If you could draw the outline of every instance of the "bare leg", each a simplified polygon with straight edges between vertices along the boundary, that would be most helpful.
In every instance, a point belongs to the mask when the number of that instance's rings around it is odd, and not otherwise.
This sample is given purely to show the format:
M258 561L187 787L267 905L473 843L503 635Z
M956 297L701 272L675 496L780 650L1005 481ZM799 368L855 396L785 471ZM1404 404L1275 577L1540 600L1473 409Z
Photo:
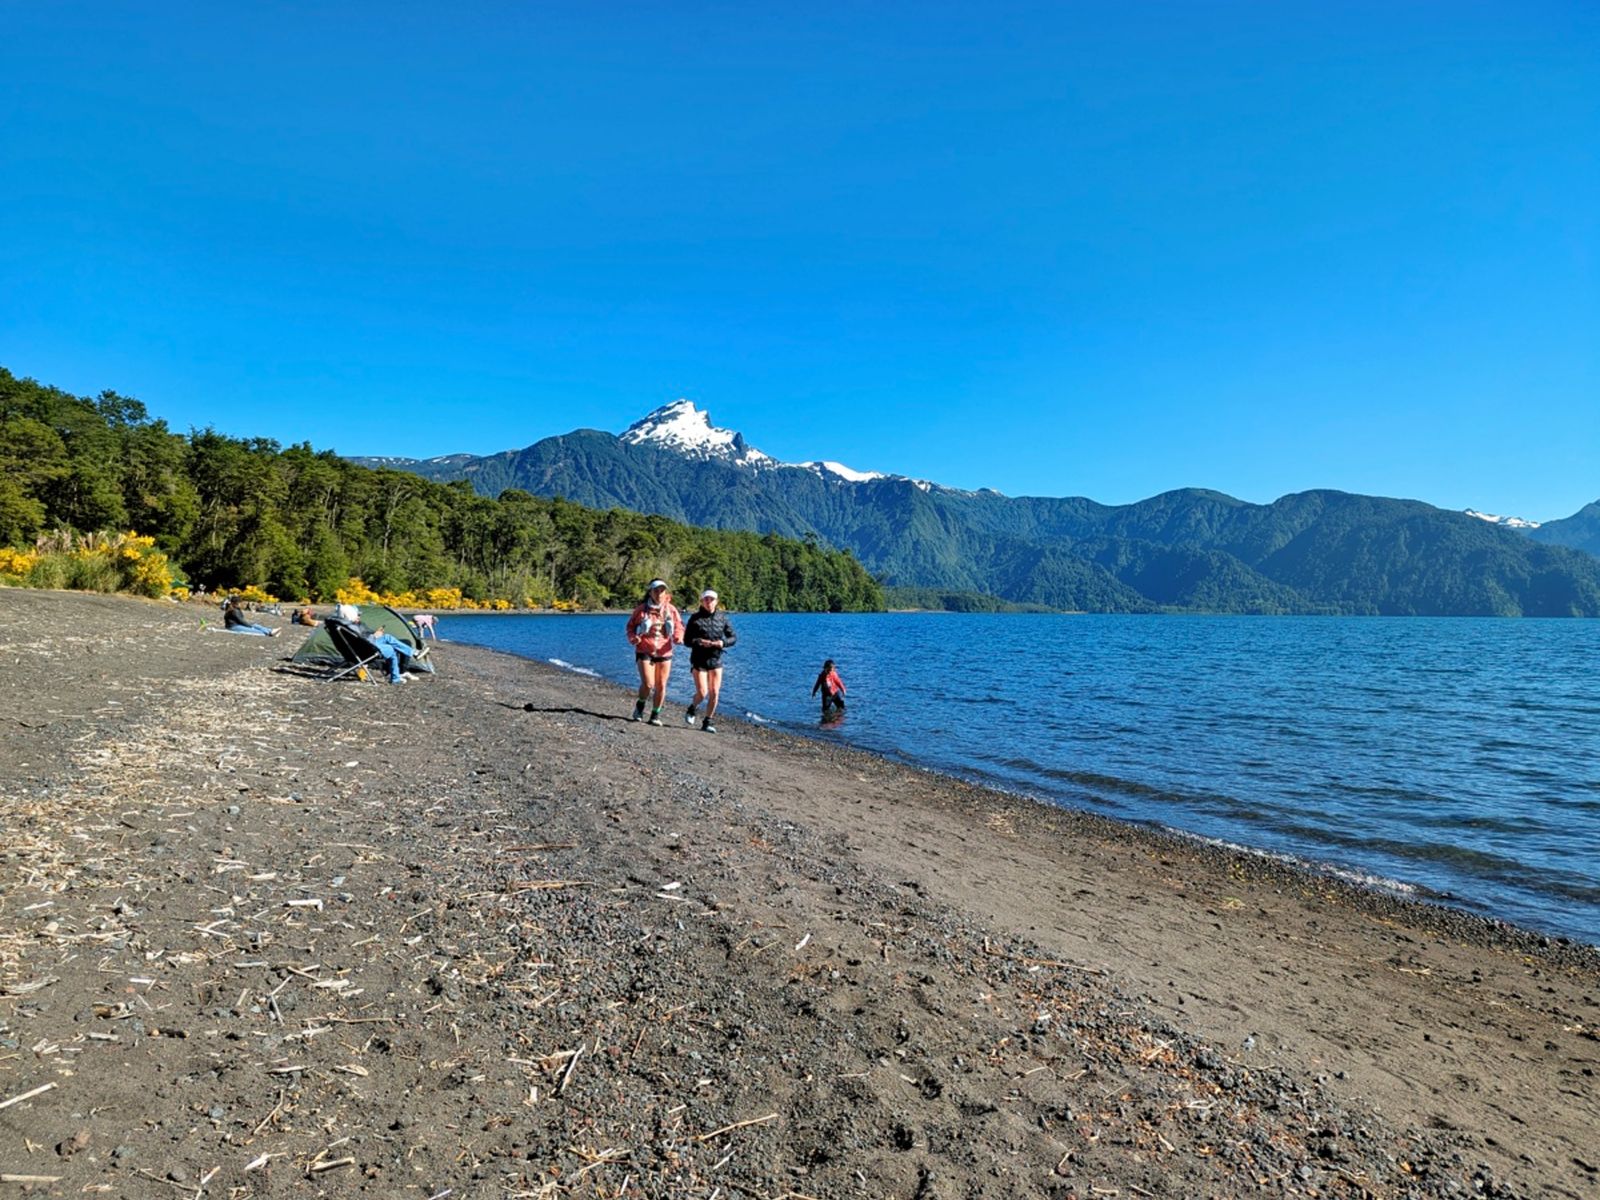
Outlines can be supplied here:
M705 718L708 723L716 712L720 696L720 688L723 672L721 667L703 672L696 672L696 676L705 675L704 687L705 691ZM697 691L700 685L697 677Z
M652 694L653 709L657 712L662 708L672 663L668 661L649 665L654 667L654 680Z
M651 691L652 682L651 669L652 664L645 658L636 659L636 665L640 680L633 717L634 720L642 719L645 705Z

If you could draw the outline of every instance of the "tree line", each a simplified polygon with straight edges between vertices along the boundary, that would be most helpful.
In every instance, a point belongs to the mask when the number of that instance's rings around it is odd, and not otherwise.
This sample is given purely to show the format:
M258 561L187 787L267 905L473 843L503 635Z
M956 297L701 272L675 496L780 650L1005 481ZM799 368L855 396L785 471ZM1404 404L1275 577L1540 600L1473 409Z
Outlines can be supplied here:
M229 437L208 429L178 435L135 399L108 390L88 399L0 369L0 546L29 547L53 531L134 531L152 539L190 584L214 591L256 585L280 597L328 600L355 578L377 593L403 593L455 587L472 600L591 608L632 604L654 576L670 579L683 600L709 586L743 611L863 611L883 608L883 589L849 553L825 549L814 540L699 528L619 509L599 510L510 488L494 498L477 496L466 482L438 484L407 472L359 466L303 443L285 448L268 439Z

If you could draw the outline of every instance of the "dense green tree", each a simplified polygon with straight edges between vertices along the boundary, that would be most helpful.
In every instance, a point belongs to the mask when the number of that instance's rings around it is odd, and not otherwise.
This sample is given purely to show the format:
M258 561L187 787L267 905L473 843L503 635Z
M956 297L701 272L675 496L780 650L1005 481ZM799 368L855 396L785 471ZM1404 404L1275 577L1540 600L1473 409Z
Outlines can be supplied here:
M878 585L850 556L782 540L686 527L666 519L613 508L602 511L513 489L491 500L462 483L434 483L409 472L365 468L303 444L284 449L268 439L232 439L207 428L182 438L149 417L142 402L107 391L89 401L0 370L0 544L28 545L43 531L59 526L81 532L131 526L156 538L189 580L217 589L259 584L284 597L326 600L354 574L383 592L457 586L472 599L566 600L589 606L633 603L653 574L678 579L679 564L695 565L684 592L714 584L738 607L768 607L793 593L814 608L867 609L882 607Z
M59 435L45 422L30 416L17 415L0 420L0 543L15 544L31 540L44 529L49 511L44 499L69 469L66 449Z

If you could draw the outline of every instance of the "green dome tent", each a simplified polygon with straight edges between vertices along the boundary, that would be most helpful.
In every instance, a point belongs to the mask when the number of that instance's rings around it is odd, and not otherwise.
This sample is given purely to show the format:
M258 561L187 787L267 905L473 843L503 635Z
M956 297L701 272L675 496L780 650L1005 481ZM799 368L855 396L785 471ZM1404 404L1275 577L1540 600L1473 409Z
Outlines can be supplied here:
M388 606L375 604L357 605L360 623L367 629L375 631L380 628L397 639L409 644L421 655L423 643L418 630L407 618ZM315 667L335 666L345 662L344 657L335 645L324 624L313 631L291 660L294 664ZM423 659L417 663L417 669L431 671L432 667Z

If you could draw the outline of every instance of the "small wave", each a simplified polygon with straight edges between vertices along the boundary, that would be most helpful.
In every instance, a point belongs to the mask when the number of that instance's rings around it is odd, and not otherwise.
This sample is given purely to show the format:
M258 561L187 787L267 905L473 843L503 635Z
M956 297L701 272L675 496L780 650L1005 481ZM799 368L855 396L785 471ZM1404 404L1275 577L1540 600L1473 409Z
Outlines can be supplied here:
M756 712L746 710L744 715L747 720L763 725L772 723L769 719Z
M1383 875L1351 869L1310 857L1249 846L1219 838L1190 834L1185 831L1173 829L1168 832L1229 852L1281 863L1366 888L1400 896L1417 896L1425 893L1417 885Z
M1422 890L1415 885L1385 876L1357 871L1326 864L1322 864L1321 869L1330 876L1363 886L1399 895L1412 896L1422 894Z
M576 665L558 658L552 658L548 660L550 664L572 673L593 678L601 678L600 673L594 670Z

